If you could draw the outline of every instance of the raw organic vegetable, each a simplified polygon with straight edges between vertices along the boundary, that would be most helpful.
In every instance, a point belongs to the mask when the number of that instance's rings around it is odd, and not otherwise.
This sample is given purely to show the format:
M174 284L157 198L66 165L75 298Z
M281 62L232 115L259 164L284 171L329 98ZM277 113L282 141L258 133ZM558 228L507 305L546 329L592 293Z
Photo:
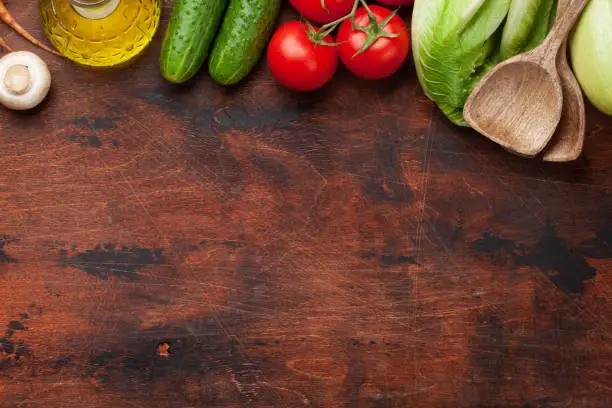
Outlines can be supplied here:
M271 34L273 26L280 9L281 0L230 0L229 6L222 23L220 31L215 40L209 63L209 71L214 80L223 85L229 85L234 84L245 78L258 61Z
M48 68L45 62L35 54L27 51L20 51L7 54L0 59L0 103L10 109L17 110L28 110L40 104L48 94L51 83L51 76Z
M350 12L353 6L354 2L353 0L290 0L291 5L302 15L309 20L321 24L332 22L344 16Z
M182 83L192 78L199 70L208 56L209 50L221 20L227 4L227 0L175 0L169 24L163 42L160 60L160 69L163 76L172 83Z
M499 59L503 60L515 55L534 48L545 38L554 21L556 6L556 1L552 0L512 0L510 6L506 23L503 30L501 43L499 53Z
M572 65L576 76L586 96L595 107L608 115L612 115L612 0L591 0L584 11L570 39L570 52Z
M354 16L354 21L348 20L343 21L339 29L337 37L339 57L348 70L360 77L366 79L379 79L387 77L396 72L404 62L409 52L410 44L408 30L402 19L389 9L375 5L371 5L358 8Z
M0 48L4 49L7 52L12 52L12 49L1 36L0 38Z
M310 91L320 88L334 76L338 63L338 59L331 35L326 35L317 28L297 21L292 21L282 25L273 35L269 44L267 54L268 65L273 75L279 83L288 88L297 91Z
M0 19L11 28L16 32L29 41L40 48L58 56L62 56L58 52L48 47L35 38L20 25L16 21L7 9L4 4L3 0L0 0Z
M457 125L468 126L463 117L463 107L473 88L486 73L497 63L506 58L531 49L542 41L548 32L554 18L555 0L416 0L413 11L412 28L413 53L418 78L427 96L434 101L447 117Z

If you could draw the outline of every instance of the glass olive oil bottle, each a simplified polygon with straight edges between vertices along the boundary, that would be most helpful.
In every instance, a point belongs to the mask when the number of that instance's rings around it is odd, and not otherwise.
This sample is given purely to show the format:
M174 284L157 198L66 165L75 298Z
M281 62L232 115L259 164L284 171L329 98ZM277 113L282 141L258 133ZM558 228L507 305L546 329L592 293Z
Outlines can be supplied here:
M161 10L161 0L39 0L39 9L44 32L56 49L63 55L79 64L93 67L106 68L123 66L130 62L142 52L151 41L159 25Z

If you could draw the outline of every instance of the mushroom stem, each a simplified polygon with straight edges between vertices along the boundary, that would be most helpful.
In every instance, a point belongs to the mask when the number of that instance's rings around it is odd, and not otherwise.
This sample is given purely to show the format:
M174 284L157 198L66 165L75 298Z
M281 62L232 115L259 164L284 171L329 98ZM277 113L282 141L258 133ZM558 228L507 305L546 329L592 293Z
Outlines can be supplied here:
M31 85L31 77L30 72L27 66L21 64L13 65L7 69L4 80L4 84L7 90L11 93L15 95L23 95L30 89Z
M33 44L55 55L62 57L62 55L56 51L45 45L38 40L34 37L17 22L9 12L4 4L3 0L0 0L0 19L16 32L29 41Z

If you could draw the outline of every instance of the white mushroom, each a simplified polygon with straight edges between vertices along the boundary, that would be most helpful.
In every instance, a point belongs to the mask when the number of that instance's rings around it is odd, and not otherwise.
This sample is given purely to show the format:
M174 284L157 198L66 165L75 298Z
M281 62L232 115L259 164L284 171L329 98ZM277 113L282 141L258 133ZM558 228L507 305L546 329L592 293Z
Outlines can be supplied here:
M20 51L7 54L0 59L0 103L10 109L17 110L25 110L33 108L42 102L47 95L49 91L51 83L51 76L47 65L40 57L33 53L28 51Z

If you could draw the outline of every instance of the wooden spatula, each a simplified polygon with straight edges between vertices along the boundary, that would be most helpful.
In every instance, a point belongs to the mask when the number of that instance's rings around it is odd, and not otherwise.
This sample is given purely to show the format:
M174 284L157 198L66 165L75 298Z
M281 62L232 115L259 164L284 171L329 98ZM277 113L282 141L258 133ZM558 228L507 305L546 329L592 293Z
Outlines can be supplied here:
M472 128L508 150L520 155L531 157L541 152L551 139L560 121L563 103L563 95L556 63L559 50L588 0L571 0L565 13L559 17L543 43L530 52L518 55L500 63L487 74L474 89L467 101L464 110L465 119Z
M561 119L551 141L544 151L543 160L551 162L565 162L572 161L578 158L582 152L585 134L585 111L583 95L580 87L567 61L567 39L562 46L557 59L557 68L560 77L564 100ZM569 0L558 0L557 18L564 13L569 3Z

